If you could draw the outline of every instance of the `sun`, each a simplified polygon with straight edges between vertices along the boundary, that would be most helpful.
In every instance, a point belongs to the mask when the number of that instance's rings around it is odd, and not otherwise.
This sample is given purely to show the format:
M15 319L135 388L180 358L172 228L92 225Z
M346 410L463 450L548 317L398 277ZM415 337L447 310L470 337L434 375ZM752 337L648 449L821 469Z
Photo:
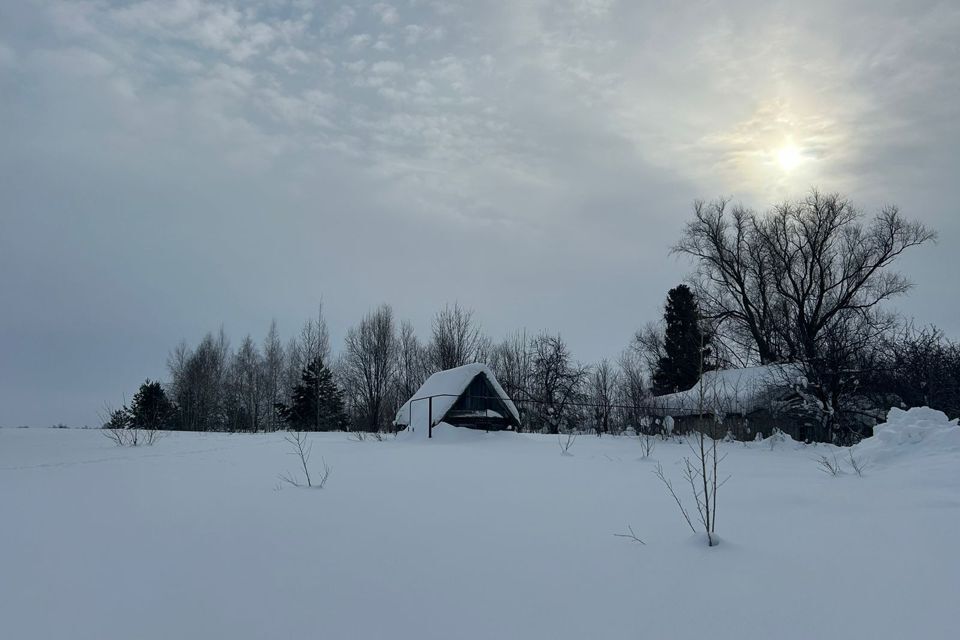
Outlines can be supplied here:
M802 152L798 147L791 143L787 143L777 151L777 159L780 166L783 170L789 172L796 168L803 161Z

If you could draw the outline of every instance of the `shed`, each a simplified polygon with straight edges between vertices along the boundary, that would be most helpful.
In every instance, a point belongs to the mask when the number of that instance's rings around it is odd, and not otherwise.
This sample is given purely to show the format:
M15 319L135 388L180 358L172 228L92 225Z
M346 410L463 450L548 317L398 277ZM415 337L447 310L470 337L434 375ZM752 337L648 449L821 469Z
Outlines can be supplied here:
M401 406L396 415L394 425L400 428L424 429L429 430L441 422L462 427L487 430L500 430L514 428L520 425L520 417L516 407L487 365L480 363L475 363L435 373L428 378L412 397Z

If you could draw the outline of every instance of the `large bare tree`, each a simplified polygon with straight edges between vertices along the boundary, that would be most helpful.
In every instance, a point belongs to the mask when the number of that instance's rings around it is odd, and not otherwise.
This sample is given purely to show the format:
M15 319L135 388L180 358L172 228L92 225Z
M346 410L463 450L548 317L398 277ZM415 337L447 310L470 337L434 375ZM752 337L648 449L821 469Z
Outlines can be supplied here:
M232 398L231 408L233 429L237 430L257 432L264 427L266 408L265 379L263 361L258 346L248 334L241 342L239 349L233 355L229 369L230 387Z
M583 386L589 372L589 368L574 362L566 344L560 336L543 332L533 339L531 345L531 377L529 386L531 407L538 425L549 433L556 434L562 429L571 427L579 408L583 392Z
M673 251L691 256L697 261L693 280L705 316L714 322L719 336L752 353L763 363L787 359L812 359L818 356L821 335L845 313L871 310L880 303L908 291L910 282L890 267L905 250L935 240L935 233L918 222L905 220L896 207L889 206L869 220L843 196L814 191L801 201L779 204L763 215L739 206L731 207L727 200L695 203L693 217Z
M429 348L432 367L436 371L449 369L485 360L489 350L489 340L483 333L475 318L472 310L461 307L457 302L452 306L446 305L434 318L432 326L432 341Z
M171 374L170 393L178 407L178 428L197 431L220 430L226 426L225 405L226 378L229 353L229 343L222 326L217 334L208 333L193 351L185 343L181 343L168 358L168 368Z
M427 349L422 345L416 335L413 325L407 319L401 323L398 338L398 347L397 396L398 404L404 402L412 397L425 380L428 375L429 366Z
M392 308L384 304L364 316L359 325L350 329L345 340L345 349L341 356L339 371L347 396L361 428L372 431L380 431L389 427L392 417L389 412L394 409L395 387L397 380L399 343Z
M263 344L264 401L265 405L264 418L264 428L270 431L276 431L279 427L279 421L276 409L277 405L287 399L283 396L286 390L284 383L285 352L280 339L276 321L273 320L270 325L268 332Z
M620 372L606 359L602 359L590 372L588 384L588 397L593 413L594 427L598 437L605 433L619 433L620 429L615 413L615 409L618 404L618 394L620 387Z

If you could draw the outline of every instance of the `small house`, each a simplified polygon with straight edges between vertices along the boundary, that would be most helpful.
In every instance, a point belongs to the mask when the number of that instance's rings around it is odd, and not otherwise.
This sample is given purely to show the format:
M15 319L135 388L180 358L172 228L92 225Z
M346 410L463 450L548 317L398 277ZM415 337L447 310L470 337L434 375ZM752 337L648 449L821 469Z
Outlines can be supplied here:
M671 417L676 431L682 433L694 430L701 430L722 435L729 434L738 439L743 440L770 436L776 428L798 440L812 440L821 438L819 422L807 408L802 390L805 384L801 368L794 364L774 364L761 366L705 372L695 386L687 390L654 398L655 412L660 419Z
M519 412L490 369L485 364L475 363L435 373L428 378L412 397L401 406L394 421L395 427L428 430L442 422L461 427L488 430L500 430L516 428L520 425Z

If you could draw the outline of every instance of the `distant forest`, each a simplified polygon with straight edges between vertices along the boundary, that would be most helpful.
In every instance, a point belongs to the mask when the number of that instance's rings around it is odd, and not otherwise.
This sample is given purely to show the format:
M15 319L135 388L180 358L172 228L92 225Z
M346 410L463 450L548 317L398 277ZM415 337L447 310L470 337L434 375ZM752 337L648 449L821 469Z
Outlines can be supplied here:
M936 240L936 233L889 206L869 217L840 195L814 191L800 201L779 204L759 213L724 200L694 203L692 217L672 251L694 260L688 280L667 292L663 318L642 326L617 359L585 364L575 359L560 334L520 331L497 341L485 333L474 311L455 302L437 311L428 336L417 336L411 322L398 320L387 303L372 310L347 332L343 345L332 348L322 308L285 344L274 321L260 342L247 335L234 345L222 329L209 333L195 347L181 342L168 356L168 382L146 381L128 406L106 411L105 427L211 431L340 430L390 432L396 411L432 373L474 362L486 362L521 410L524 429L555 434L572 430L614 434L651 428L647 416L656 396L692 388L705 370L790 362L803 370L806 409L824 424L825 439L840 441L862 436L892 406L932 406L954 417L960 415L960 346L932 326L917 328L912 320L895 315L884 303L909 291L911 283L892 268L900 254Z

